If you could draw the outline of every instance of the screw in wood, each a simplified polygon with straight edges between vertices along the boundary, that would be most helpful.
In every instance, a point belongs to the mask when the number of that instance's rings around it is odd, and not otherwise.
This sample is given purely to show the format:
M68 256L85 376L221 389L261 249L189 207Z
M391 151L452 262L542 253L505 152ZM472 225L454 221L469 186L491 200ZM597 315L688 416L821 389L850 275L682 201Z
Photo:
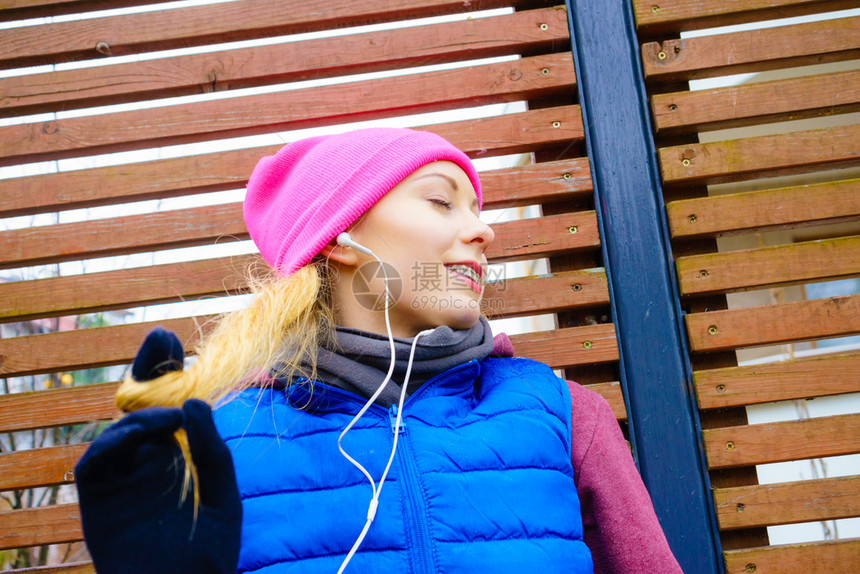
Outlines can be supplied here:
M741 503L738 503L736 507L737 512L743 512L745 508L745 505Z
M656 5L652 5L651 8L651 12L655 14L657 14L658 13L660 9L659 6Z
M592 348L592 342L590 341L584 341L583 343L583 347L584 349L588 349Z
M561 122L557 121L555 121L551 123L553 128L558 128L561 126Z
M714 325L710 326L709 325L708 332L710 335L714 335L717 334L717 327Z
M682 161L682 165L686 167L690 166L691 165L691 161L689 159L685 158Z
M550 71L549 68L544 68L541 70L541 74L545 76L549 75Z
M747 563L745 567L745 571L748 572L755 572L757 568L755 563Z
M728 441L725 446L726 450L728 450L730 451L735 449L735 445L732 441Z
M548 25L544 23L540 24L540 28L543 32L544 31L548 30Z
M658 56L658 59L663 60L665 60L667 57L667 53L664 51L660 51L657 56Z
M568 229L569 233L574 234L572 233L577 233L578 229L576 226L569 226Z
M572 285L572 290L576 292L578 292L582 290L582 285L577 283Z
M564 173L562 177L563 177L564 180L570 180L572 177L573 176L569 173Z
M669 111L673 112L677 110L677 105L673 104L670 104L668 107Z
M697 217L695 214L691 214L688 218L689 222L694 223L697 221Z
M724 384L720 384L716 386L716 388L717 392L722 393L723 393L726 391L726 387Z

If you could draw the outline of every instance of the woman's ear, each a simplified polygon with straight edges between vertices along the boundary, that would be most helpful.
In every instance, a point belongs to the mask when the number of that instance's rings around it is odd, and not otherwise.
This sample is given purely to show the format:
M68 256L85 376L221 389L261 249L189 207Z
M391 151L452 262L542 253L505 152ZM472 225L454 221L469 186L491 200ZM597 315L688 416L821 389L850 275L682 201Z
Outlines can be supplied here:
M338 245L336 239L334 239L321 249L320 254L330 261L334 261L342 265L351 266L357 266L358 262L357 252L349 247Z

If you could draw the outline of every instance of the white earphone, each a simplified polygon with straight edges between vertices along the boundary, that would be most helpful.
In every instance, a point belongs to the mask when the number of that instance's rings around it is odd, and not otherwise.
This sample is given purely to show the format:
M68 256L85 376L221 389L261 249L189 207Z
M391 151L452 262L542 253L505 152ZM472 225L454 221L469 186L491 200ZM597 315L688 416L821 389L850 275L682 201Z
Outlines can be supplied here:
M343 232L338 235L336 240L338 245L352 248L360 252L371 256L376 257L374 253L369 249L359 244L352 240L350 234L346 232ZM379 264L382 265L381 259Z

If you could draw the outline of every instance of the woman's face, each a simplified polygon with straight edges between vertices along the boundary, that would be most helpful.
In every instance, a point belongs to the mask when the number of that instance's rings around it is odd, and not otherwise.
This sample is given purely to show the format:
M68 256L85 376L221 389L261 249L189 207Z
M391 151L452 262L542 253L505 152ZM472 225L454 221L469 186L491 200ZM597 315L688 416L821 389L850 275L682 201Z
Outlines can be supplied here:
M478 320L487 264L485 251L495 237L492 229L478 218L479 208L474 188L465 172L455 162L437 161L423 166L404 179L380 200L349 230L352 240L372 250L384 263L389 274L391 295L390 319L394 336L410 338L420 331L443 325L456 329L470 328ZM334 294L339 325L385 334L384 312L384 284L377 261L369 255L353 252L354 264L339 266L340 278Z

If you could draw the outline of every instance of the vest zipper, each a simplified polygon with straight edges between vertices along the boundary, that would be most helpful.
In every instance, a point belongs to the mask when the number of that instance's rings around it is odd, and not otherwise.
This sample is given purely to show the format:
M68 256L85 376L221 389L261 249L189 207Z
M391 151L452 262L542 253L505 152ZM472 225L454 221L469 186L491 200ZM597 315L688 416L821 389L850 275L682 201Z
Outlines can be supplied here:
M410 525L409 530L409 548L412 555L416 574L433 574L435 570L433 561L426 508L422 487L418 479L418 474L411 445L410 436L405 425L405 421L401 420L400 434L396 456L398 460L402 483L401 489L405 499L407 515L407 520ZM396 417L397 407L393 404L389 413ZM392 421L392 433L394 428Z

